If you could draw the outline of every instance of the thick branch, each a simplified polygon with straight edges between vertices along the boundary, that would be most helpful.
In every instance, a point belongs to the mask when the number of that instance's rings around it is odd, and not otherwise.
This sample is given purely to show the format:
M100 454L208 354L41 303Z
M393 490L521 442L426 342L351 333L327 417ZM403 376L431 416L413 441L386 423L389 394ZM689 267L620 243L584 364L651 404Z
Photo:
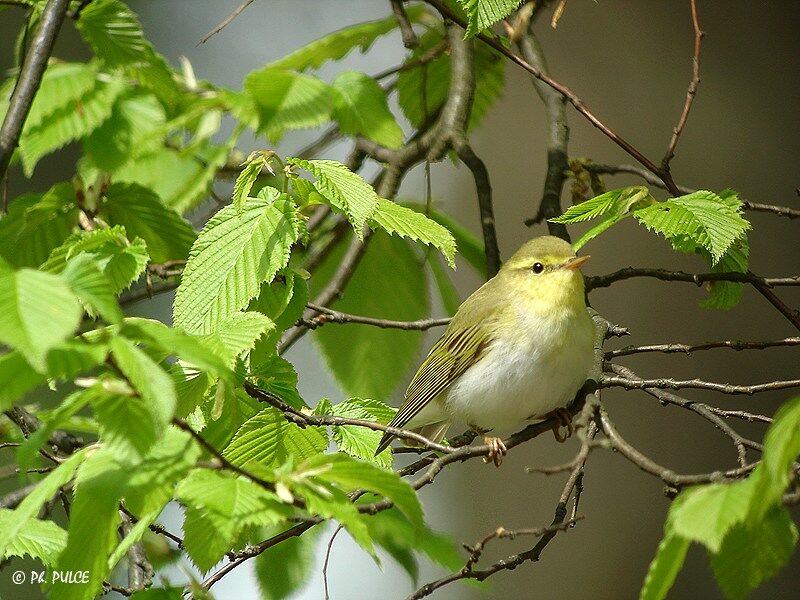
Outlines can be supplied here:
M69 6L69 0L49 0L40 17L39 24L23 62L17 82L10 99L8 109L0 130L0 181L4 177L14 151L17 145L31 106L38 90L58 33Z
M568 152L569 130L566 112L566 99L562 94L539 79L532 77L532 82L537 93L545 106L547 129L547 168L541 201L532 223L546 222L550 234L569 241L569 236L565 224L551 223L548 219L561 215L561 194L568 167ZM534 33L531 20L527 32L518 40L518 46L522 54L528 62L545 74L550 73L540 44Z

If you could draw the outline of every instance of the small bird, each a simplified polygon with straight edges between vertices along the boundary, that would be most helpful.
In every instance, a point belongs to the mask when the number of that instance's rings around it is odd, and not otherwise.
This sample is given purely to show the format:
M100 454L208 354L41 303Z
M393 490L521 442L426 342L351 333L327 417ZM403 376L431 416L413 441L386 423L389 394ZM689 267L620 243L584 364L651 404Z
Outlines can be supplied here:
M389 425L417 432L438 443L453 421L463 422L483 436L491 430L515 427L527 420L540 420L556 415L561 422L553 430L557 440L563 441L559 426L568 426L567 438L572 432L571 414L565 409L589 376L593 360L594 327L585 303L583 276L579 269L590 257L576 255L569 243L554 236L542 236L526 242L501 268L499 272L462 303L441 338L435 343L413 378L406 392L404 402ZM485 460L499 466L507 450L500 437L484 436L490 450ZM388 446L394 436L386 433L377 447L376 455Z

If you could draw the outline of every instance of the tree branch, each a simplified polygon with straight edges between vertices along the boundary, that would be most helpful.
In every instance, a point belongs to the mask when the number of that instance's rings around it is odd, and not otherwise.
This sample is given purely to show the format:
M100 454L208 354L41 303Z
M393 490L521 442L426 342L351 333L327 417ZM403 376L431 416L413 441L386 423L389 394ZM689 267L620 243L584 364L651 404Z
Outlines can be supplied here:
M255 1L253 0L246 0L235 9L222 21L210 31L198 42L197 46L204 44L212 37L218 33L228 25L242 12L251 4Z
M42 12L37 30L34 34L31 45L26 54L14 89L10 99L8 109L0 129L0 181L4 178L13 153L16 148L31 106L38 90L58 33L69 6L69 0L49 0Z
M668 378L650 379L634 379L616 376L605 375L601 378L600 386L604 388L613 387L621 387L627 390L668 389L706 389L729 395L750 395L770 391L800 387L800 379L774 381L760 384L748 385L738 385L704 381L699 379L683 380L677 380Z
M654 278L663 281L678 281L690 283L700 286L704 283L718 281L726 281L751 284L758 283L771 287L776 286L800 286L800 275L777 278L763 278L750 273L729 272L715 273L703 273L697 274L653 268L643 268L627 267L605 275L595 276L589 276L585 278L587 292L599 288L608 287L615 282L633 278Z
M736 351L749 350L759 350L768 348L800 345L800 337L791 337L772 341L749 341L727 340L708 342L700 344L690 345L679 343L672 343L648 345L633 345L618 349L607 351L604 357L608 360L613 358L635 354L656 352L665 353L678 353L691 354L692 352L720 348L728 348Z
M674 156L676 146L687 121L696 93L700 83L700 55L704 33L700 27L696 3L696 0L690 0L691 15L694 32L694 46L692 62L692 76L687 90L686 97L683 109L673 133L666 152L661 162L661 169L667 173L670 169L670 162Z
M336 323L343 324L350 323L371 325L376 327L406 330L424 330L449 324L451 318L427 319L412 321L400 321L359 316L333 310L310 302L307 307L321 314L310 319L302 319L297 323L304 327L314 329L328 323Z
M549 233L570 242L566 225L559 223L551 223L548 219L558 216L562 213L561 204L561 195L568 168L568 152L569 130L566 112L566 100L564 96L538 78L532 76L531 81L545 108L548 134L547 139L547 167L542 197L537 211L530 224L546 221ZM529 63L547 76L549 71L545 57L539 42L533 30L533 20L528 22L527 33L523 34L517 43L522 54Z

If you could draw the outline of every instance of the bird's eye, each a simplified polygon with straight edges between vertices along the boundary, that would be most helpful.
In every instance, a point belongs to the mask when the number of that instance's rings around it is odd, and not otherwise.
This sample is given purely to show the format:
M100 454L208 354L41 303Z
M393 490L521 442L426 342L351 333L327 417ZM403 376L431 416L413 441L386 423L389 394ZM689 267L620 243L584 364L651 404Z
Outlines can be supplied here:
M538 274L542 273L544 269L544 265L540 262L536 262L532 267L532 271L537 274Z

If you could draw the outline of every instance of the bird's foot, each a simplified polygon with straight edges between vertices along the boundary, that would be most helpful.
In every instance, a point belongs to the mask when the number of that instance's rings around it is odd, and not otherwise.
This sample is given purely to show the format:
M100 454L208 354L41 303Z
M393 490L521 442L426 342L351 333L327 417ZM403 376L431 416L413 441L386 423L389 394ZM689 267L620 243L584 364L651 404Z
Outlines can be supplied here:
M572 436L575 430L575 426L570 412L564 408L559 408L548 415L558 419L558 423L554 425L552 431L557 442L562 443ZM566 428L566 435L562 434L561 430L562 427Z
M503 458L507 453L507 448L501 438L492 436L484 436L484 443L489 446L489 451L483 459L484 463L489 464L491 461L497 468L501 465Z

